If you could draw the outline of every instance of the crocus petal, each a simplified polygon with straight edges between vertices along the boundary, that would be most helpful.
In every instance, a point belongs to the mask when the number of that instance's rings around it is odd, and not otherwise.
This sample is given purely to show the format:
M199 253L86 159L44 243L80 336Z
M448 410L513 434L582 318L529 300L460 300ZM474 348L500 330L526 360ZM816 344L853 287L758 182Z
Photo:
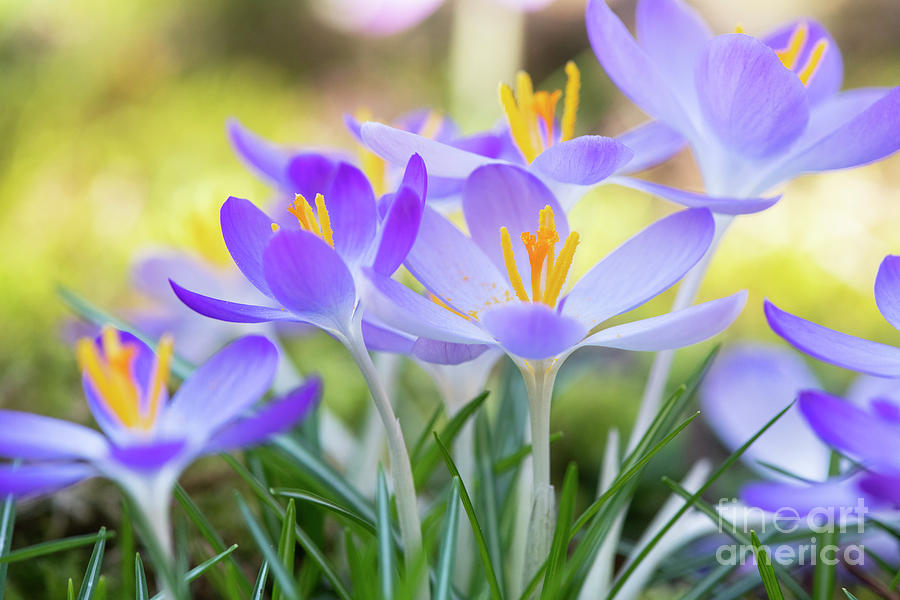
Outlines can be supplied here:
M779 168L779 173L794 175L802 173L848 168L862 165L885 158L900 149L900 86L889 91L853 118L811 144L791 153L791 157ZM865 102L871 97L867 95L859 97Z
M335 161L321 154L315 153L303 153L292 156L286 167L286 181L283 186L290 194L300 194L312 203L317 193L325 193L330 187L337 171L337 165Z
M413 191L423 204L427 196L428 188L428 176L424 160L417 154L413 154L407 163L399 188L406 187Z
M415 339L373 323L369 319L364 318L361 324L363 339L367 349L371 351L395 353L398 354L406 354L411 351L415 342Z
M658 68L660 73L668 82L674 92L686 106L696 106L696 92L692 83L695 69L707 41L712 38L712 32L697 12L680 0L640 0L636 7L635 16L636 34L638 42L649 58Z
M288 162L291 155L290 151L264 139L243 126L234 118L227 120L226 128L229 139L235 151L248 167L273 184L280 184L284 181Z
M900 406L900 379L878 377L867 375L859 375L851 384L844 395L846 399L861 408L869 407L873 401L877 399L890 402L896 406Z
M443 365L456 365L476 359L491 347L483 344L459 344L434 340L426 338L419 338L415 343L411 351L412 355L426 362Z
M685 147L686 141L682 135L667 125L658 121L651 121L632 129L617 137L616 139L634 152L632 159L616 172L623 175L638 172L650 168L667 160Z
M882 315L896 328L900 329L900 256L889 255L882 262L877 273L874 289L875 300Z
M703 256L712 240L715 226L711 214L706 209L691 209L671 215L651 225L624 243L597 264L580 279L565 299L563 313L584 323L591 328L605 320L634 308L660 293L675 283Z
M494 308L486 312L482 318L482 323L505 351L525 359L538 360L557 356L570 349L585 336L588 330L584 325L575 320L559 314L551 308L541 303L530 303L514 302Z
M169 279L187 282L192 286L210 293L219 293L222 286L221 279L208 262L198 260L186 252L163 251L146 254L133 263L131 271L131 280L135 288L148 297L170 305L178 306L168 289Z
M732 215L743 214L750 214L764 210L772 206L780 200L781 196L749 198L736 198L709 196L704 194L687 191L640 179L618 176L608 180L608 182L643 191L674 202L690 208L706 208L715 213Z
M752 437L772 418L795 400L799 389L818 387L816 378L798 353L783 347L749 344L733 348L717 358L704 379L700 392L700 404L703 417L728 451L734 451ZM794 405L742 454L742 459L761 476L772 479L787 480L786 476L764 466L761 462L777 466L794 475L810 480L820 481L827 477L830 455L828 448L814 433L801 414L798 406Z
M422 218L422 213L424 206L416 192L410 188L403 186L394 196L384 220L379 244L373 266L376 271L385 275L392 275L406 258L416 240Z
M155 471L169 464L181 455L187 447L187 442L183 440L162 440L148 443L129 446L113 446L110 455L110 459L119 465L138 471Z
M381 321L387 325L414 335L445 341L461 343L482 343L494 341L478 325L416 293L394 280L379 274L372 270L366 270L369 286L365 291L366 307Z
M804 390L799 397L799 404L801 411L814 431L827 443L860 459L869 466L900 468L900 456L896 453L900 445L900 428L869 413L838 397L816 390Z
M659 68L635 40L604 0L589 0L586 12L586 24L591 45L599 61L612 81L636 104L650 116L661 120L684 133L690 131L689 120L682 105Z
M222 207L220 213L222 233L225 243L235 263L247 279L264 294L271 297L271 292L263 274L262 257L264 248L273 235L272 228L273 221L262 211L248 200L233 197L229 197Z
M357 168L347 163L341 163L338 167L331 186L324 194L326 206L333 231L334 249L343 257L352 261L359 257L369 248L374 240L377 222L375 196L367 177Z
M97 471L92 466L81 463L67 463L64 464L30 465L18 466L4 465L0 466L0 495L27 496L50 493L78 482L98 475Z
M327 329L341 329L349 323L356 304L356 290L353 278L347 266L335 250L317 236L304 230L288 231L281 230L277 233L266 248L263 257L266 279L276 300L304 320Z
M316 0L315 8L334 25L344 30L377 37L391 35L413 27L434 12L440 5L442 0L381 0L374 2L367 0Z
M579 185L593 185L603 180L627 164L634 155L632 151L617 140L602 136L588 135L555 144L541 153L530 165L537 172L556 181Z
M274 376L278 359L278 353L273 344L262 336L247 336L231 343L196 370L182 385L172 399L164 414L164 430L168 433L182 432L194 440L204 440L205 436L236 417L263 396L270 386Z
M504 300L511 294L506 279L494 264L475 243L451 223L431 208L426 207L422 217L420 230L415 243L407 258L406 265L410 271L429 291L460 312L466 313L483 311L485 306ZM497 234L499 248L499 230Z
M30 413L6 410L0 410L0 454L5 457L30 460L76 458L95 459L104 456L108 451L108 445L104 437L97 432L80 425L62 420Z
M374 152L392 164L406 164L412 155L419 154L424 161L430 175L442 177L465 178L477 167L497 161L477 154L456 148L450 145L376 122L367 122L362 125L361 133L365 144Z
M298 320L283 308L268 307L231 302L207 296L185 289L170 279L170 284L175 294L187 307L204 316L224 321L242 323L257 323L282 320Z
M884 377L900 377L900 349L890 346L841 333L816 324L783 311L767 300L764 309L769 325L777 334L802 351L821 360L849 369Z
M555 225L561 242L570 234L566 215L553 194L538 178L522 168L510 165L488 165L475 170L465 183L462 202L464 216L472 239L493 262L502 273L507 273L502 250L500 228L506 227L511 238L517 266L526 290L531 290L531 275L529 258L524 244L520 241L522 233L537 231L540 211L547 205L553 210Z
M233 450L264 442L273 435L289 430L309 414L321 397L322 387L321 378L313 377L306 380L303 385L281 398L269 402L254 415L241 418L228 425L218 432L214 434L204 449L204 453L213 453Z
M859 505L860 494L853 480L833 480L808 485L768 482L755 482L744 487L739 495L747 505L760 508L773 513L781 511L781 518L792 518L796 516L793 511L803 516L817 510L827 510L837 518L839 514L849 516Z
M900 475L892 474L881 474L871 473L861 477L859 484L859 488L866 493L878 499L889 503L896 506L900 504Z
M822 25L816 21L808 19L803 19L808 31L806 40L796 59L793 70L797 72L805 67L810 57L811 52L821 39L825 39L828 44L826 49L820 60L813 76L809 81L807 87L810 104L816 104L838 92L841 87L843 79L843 62L839 48L834 39ZM764 37L762 41L775 50L781 50L788 47L790 38L802 21L794 21L783 26Z
M785 148L803 132L809 119L809 109L805 88L797 76L785 68L773 50L757 39L741 34L729 34L716 37L707 44L696 72L696 84L701 109L709 126L720 141L733 152L749 157L764 157Z
M583 345L615 348L637 351L655 351L678 348L701 342L723 331L737 318L744 306L747 296L746 290L733 295L693 306L677 311L605 329L585 339Z

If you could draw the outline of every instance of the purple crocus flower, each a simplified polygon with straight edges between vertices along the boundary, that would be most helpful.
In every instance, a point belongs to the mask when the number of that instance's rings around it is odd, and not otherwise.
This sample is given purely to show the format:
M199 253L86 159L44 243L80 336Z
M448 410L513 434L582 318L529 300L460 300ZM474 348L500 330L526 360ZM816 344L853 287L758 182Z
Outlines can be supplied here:
M155 355L148 346L130 334L106 327L96 339L84 338L77 345L77 356L83 375L83 386L89 407L102 433L78 424L35 414L0 409L0 455L25 462L0 467L0 494L23 496L48 493L88 478L100 476L115 481L142 511L164 549L171 551L168 510L172 489L180 473L198 457L261 443L274 434L285 431L305 416L320 396L321 381L313 377L296 390L253 411L253 406L268 391L276 369L277 351L264 337L247 336L230 344L195 371L170 399L167 387L172 350L172 337L163 337Z
M639 0L636 11L636 40L603 0L589 0L586 15L588 33L595 54L614 83L646 113L680 133L690 145L703 174L709 194L742 197L756 196L800 174L852 167L882 159L900 148L900 88L865 88L841 92L843 65L838 45L821 24L808 19L790 23L760 39L741 32L715 36L701 17L681 0Z
M778 198L737 199L731 198L713 198L626 176L664 161L684 146L682 136L665 124L654 122L627 132L617 139L596 135L574 136L580 89L580 72L573 61L565 67L568 79L564 91L534 91L531 78L524 71L517 74L515 90L506 85L500 86L500 102L507 121L500 131L504 144L499 153L480 152L461 144L450 144L380 123L370 122L361 126L362 141L374 152L393 164L402 164L414 153L421 154L431 175L451 179L464 180L479 167L490 164L512 164L526 169L551 188L566 211L591 188L602 183L614 183L642 190L690 207L709 206L722 213L735 214L761 210L774 204ZM564 104L561 117L556 117L556 108L560 100Z

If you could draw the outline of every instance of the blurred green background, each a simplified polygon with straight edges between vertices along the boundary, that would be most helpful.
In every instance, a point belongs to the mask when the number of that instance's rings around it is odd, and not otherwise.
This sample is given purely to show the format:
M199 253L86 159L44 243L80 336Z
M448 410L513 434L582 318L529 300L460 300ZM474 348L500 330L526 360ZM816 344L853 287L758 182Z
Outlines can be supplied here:
M154 247L190 248L189 220L199 213L215 224L218 206L229 194L264 202L270 194L233 156L223 130L229 115L269 138L288 144L354 148L340 116L364 106L385 121L423 105L446 111L468 131L492 125L500 116L494 86L454 91L450 47L463 41L478 50L479 62L468 67L475 75L495 68L490 57L503 54L506 37L454 31L455 2L449 1L421 26L392 37L374 40L336 31L315 18L308 3L285 0L114 1L110 0L0 0L0 312L0 405L87 421L67 334L70 315L55 293L62 283L102 307L121 311L135 304L128 268L138 252ZM900 250L900 156L866 168L803 178L789 185L780 204L763 213L739 218L727 235L700 295L705 300L746 288L751 295L745 312L722 338L726 343L748 338L775 341L762 316L761 302L767 296L787 309L837 328L891 344L900 337L878 314L870 290L882 256ZM900 3L890 0L707 0L695 2L718 32L731 31L738 22L750 33L761 34L788 18L809 15L825 22L839 42L845 61L845 87L897 84L900 78ZM584 357L555 402L553 428L566 434L554 448L555 471L577 458L584 474L595 472L603 449L601 432L611 425L627 429L635 411L651 356L599 353ZM581 0L560 0L545 10L525 16L521 63L538 81L560 82L563 62L574 57L583 71L584 86L578 131L615 135L643 118L610 83L588 49ZM581 202L574 217L584 241L575 261L579 273L617 243L676 207L631 191L606 186ZM363 384L338 346L317 336L290 346L301 370L325 373L326 399L352 424L367 399ZM689 459L718 450L699 425L656 470L678 474ZM700 190L700 182L689 156L682 155L648 175L662 182ZM94 510L62 500L55 500L57 529L64 532L90 521ZM679 353L673 383L686 374L711 347L710 343ZM428 412L434 398L408 403L406 419L413 428ZM814 365L837 390L850 378L846 372ZM409 389L431 392L422 375L408 369ZM663 311L672 300L667 294L641 312ZM630 2L612 3L627 22L633 12ZM20 536L54 535L26 529ZM499 75L511 81L513 69Z

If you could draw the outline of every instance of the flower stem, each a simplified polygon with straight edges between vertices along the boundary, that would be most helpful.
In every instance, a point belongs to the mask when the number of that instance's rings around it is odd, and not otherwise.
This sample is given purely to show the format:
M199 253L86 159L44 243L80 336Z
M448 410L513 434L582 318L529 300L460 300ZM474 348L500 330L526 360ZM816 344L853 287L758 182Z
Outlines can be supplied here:
M423 551L421 529L411 464L400 424L393 410L391 403L363 341L361 330L357 323L355 332L348 336L347 347L363 375L368 385L377 409L385 428L390 461L390 471L397 503L400 531L404 546L404 556L407 573L411 575L417 571L416 565ZM416 587L418 591L417 598L425 600L429 597L428 579L422 576Z

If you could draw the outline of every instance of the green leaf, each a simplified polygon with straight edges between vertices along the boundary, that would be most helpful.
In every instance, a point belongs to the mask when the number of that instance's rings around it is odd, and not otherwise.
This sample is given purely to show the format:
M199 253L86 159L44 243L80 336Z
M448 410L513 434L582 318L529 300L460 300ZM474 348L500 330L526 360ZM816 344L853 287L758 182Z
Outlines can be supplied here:
M572 463L567 468L562 489L559 512L549 554L546 563L546 571L541 596L541 600L552 600L559 597L559 590L561 586L562 569L565 561L569 538L568 534L574 517L575 503L578 490L578 478L576 465Z
M437 421L444 411L444 406L442 402L439 402L430 416L417 439L410 452L411 464L415 464L421 457L421 453L428 440L431 439L431 434Z
M266 583L268 576L269 567L268 566L268 561L263 561L253 588L251 593L250 600L263 600L264 596Z
M135 596L136 600L148 600L150 599L147 580L140 554L136 552L134 562Z
M503 556L499 520L498 515L499 509L497 497L497 483L494 476L492 456L491 452L492 446L491 433L487 415L483 411L475 418L474 459L478 477L478 485L476 489L476 499L480 512L483 517L482 525L492 564L501 565ZM502 594L504 591L504 583L501 578L498 582Z
M451 484L450 496L448 502L436 572L435 600L449 600L451 591L457 540L460 497L460 481L459 477L454 477Z
M246 503L239 493L235 493L239 509L257 546L261 550L275 577L275 582L281 587L282 595L290 600L299 600L299 596L293 579L284 568L273 546L260 525L256 520Z
M460 495L462 503L471 524L481 560L486 572L491 598L495 600L502 600L503 596L497 578L497 573L490 556L484 534L477 517L469 494L456 466L446 447L437 433L435 431L434 436L436 445L452 477L460 478Z
M346 508L342 507L331 501L316 494L300 490L284 488L274 488L269 491L274 495L290 498L322 507L331 512L347 523L352 524L364 531L374 536L376 532L376 525L362 516L357 514Z
M67 599L70 600L75 600L74 586L72 578L68 578L67 591Z
M390 515L390 500L387 488L387 484L383 470L379 463L377 477L376 502L376 511L377 517L376 524L378 544L378 568L381 596L383 600L390 600L394 599L395 569L395 548L394 548Z
M813 577L813 591L812 595L815 600L829 600L833 599L836 583L836 564L832 561L822 560L821 554L815 562ZM838 534L833 525L830 530L818 534L815 546L818 552L823 552L819 549L838 545ZM841 460L839 454L833 451L830 454L829 477L839 476Z
M95 544L76 600L92 600L95 596L98 580L100 576L106 541L105 535L106 531L105 527L101 527L97 535L97 540Z
M443 427L439 435L445 444L451 444L466 423L484 403L489 393L485 391L472 400L456 413L452 419ZM427 448L413 465L413 474L416 489L420 489L426 481L440 461L441 453L437 447L433 445Z
M119 554L123 558L120 562L120 589L125 590L131 589L135 587L134 577L135 573L134 568L125 557L129 557L136 554L134 530L132 520L130 503L123 498L122 501L122 517L119 530L120 534L118 546Z
M515 468L532 452L532 444L529 443L522 446L512 453L496 461L493 466L494 474L498 475ZM563 438L563 432L555 432L550 434L549 441L552 444Z
M234 544L221 553L210 558L188 571L184 579L185 583L189 583L194 581L215 565L228 556L238 548L238 544ZM151 600L164 600L163 593L157 593Z
M784 600L784 597L775 574L771 558L767 550L761 543L755 531L751 530L750 535L754 554L759 572L767 595L770 600Z
M296 544L294 533L294 529L296 525L296 508L294 499L289 499L287 507L282 522L282 528L278 548L278 556L285 571L290 577L293 582L294 579L294 560ZM272 600L282 600L283 595L280 586L276 580L273 589Z
M7 563L2 560L9 556L14 529L16 509L16 503L14 497L10 495L6 497L0 505L0 562L0 581L0 600L5 598L6 578L8 567Z
M23 548L11 551L4 556L0 557L0 563L5 564L26 560L96 543L100 538L108 540L116 536L114 532L106 532L104 529L102 534L89 534L60 539L48 542L44 542Z
M366 545L367 551L365 557L358 549L351 531L345 529L345 545L348 564L352 581L355 600L376 600L379 591L370 583L377 578L376 562L374 556L377 552L376 540Z
M850 592L845 588L842 588L842 590L846 596L849 600L858 600L857 597Z

